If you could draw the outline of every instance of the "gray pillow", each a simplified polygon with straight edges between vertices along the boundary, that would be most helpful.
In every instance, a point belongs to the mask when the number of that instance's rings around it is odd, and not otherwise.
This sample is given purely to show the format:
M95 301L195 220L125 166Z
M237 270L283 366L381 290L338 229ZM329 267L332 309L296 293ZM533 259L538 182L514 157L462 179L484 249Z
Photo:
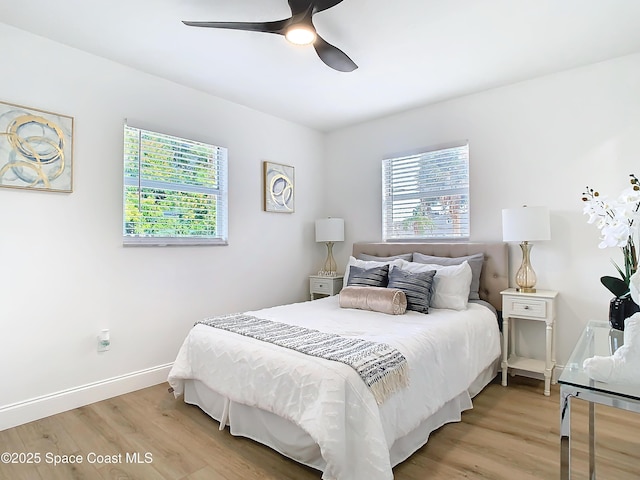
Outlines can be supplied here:
M402 290L405 294L407 302L407 310L411 310L423 313L428 313L428 309L431 298L431 289L436 271L432 270L421 272L411 272L397 268L392 268L389 274L389 279L388 288L392 288Z
M359 286L382 287L386 287L388 282L389 265L384 265L368 269L358 267L351 265L349 268L349 273L347 286Z
M470 287L469 300L479 300L480 277L484 261L484 254L480 253L468 256L456 257L442 257L427 255L416 252L413 253L413 263L433 264L445 266L459 265L466 261L468 262L472 272L472 279Z
M375 256L362 253L357 256L357 259L367 261L381 261L381 262L394 260L397 259L402 259L408 261L412 261L412 253L402 254L393 256L383 257Z

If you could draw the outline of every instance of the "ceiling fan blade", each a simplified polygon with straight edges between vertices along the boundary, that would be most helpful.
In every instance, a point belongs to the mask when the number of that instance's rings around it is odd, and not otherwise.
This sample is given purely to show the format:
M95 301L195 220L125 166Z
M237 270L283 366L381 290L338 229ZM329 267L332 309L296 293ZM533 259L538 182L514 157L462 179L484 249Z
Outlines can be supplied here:
M344 0L316 0L312 3L314 4L314 13L316 12L320 12L333 7L342 2Z
M187 21L183 21L184 24L188 26L213 28L232 29L239 30L260 32L280 34L284 34L284 29L290 23L290 19L283 19L283 20L267 22L209 22Z
M319 57L325 64L334 69L343 72L350 72L358 68L358 67L346 54L336 47L327 42L318 35L313 45Z
M297 16L297 15L305 13L310 8L313 3L313 0L288 0L289 5L293 16Z

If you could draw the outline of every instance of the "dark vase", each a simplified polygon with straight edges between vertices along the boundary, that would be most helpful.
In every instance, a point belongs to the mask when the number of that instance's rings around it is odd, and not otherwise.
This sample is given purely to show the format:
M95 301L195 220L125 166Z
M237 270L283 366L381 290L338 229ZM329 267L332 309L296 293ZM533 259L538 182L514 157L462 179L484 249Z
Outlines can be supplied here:
M637 305L630 296L625 297L615 297L610 301L609 318L610 326L615 329L623 331L624 329L624 323L625 319L640 311L640 306Z

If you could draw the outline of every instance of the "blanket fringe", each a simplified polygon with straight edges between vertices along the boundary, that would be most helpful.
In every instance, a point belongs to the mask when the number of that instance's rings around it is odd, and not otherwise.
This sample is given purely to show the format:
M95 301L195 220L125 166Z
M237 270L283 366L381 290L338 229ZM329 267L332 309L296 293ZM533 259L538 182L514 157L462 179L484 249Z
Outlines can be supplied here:
M377 404L380 405L390 396L403 388L408 387L409 383L408 368L408 364L405 362L394 369L394 370L386 372L385 375L378 379L370 387Z

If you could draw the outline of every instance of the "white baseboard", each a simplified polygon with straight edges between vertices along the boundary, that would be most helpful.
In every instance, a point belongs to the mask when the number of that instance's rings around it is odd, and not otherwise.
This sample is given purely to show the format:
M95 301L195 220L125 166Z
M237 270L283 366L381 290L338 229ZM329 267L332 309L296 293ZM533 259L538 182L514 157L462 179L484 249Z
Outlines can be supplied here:
M165 382L173 363L158 366L84 385L0 407L0 431L59 413L161 383Z

